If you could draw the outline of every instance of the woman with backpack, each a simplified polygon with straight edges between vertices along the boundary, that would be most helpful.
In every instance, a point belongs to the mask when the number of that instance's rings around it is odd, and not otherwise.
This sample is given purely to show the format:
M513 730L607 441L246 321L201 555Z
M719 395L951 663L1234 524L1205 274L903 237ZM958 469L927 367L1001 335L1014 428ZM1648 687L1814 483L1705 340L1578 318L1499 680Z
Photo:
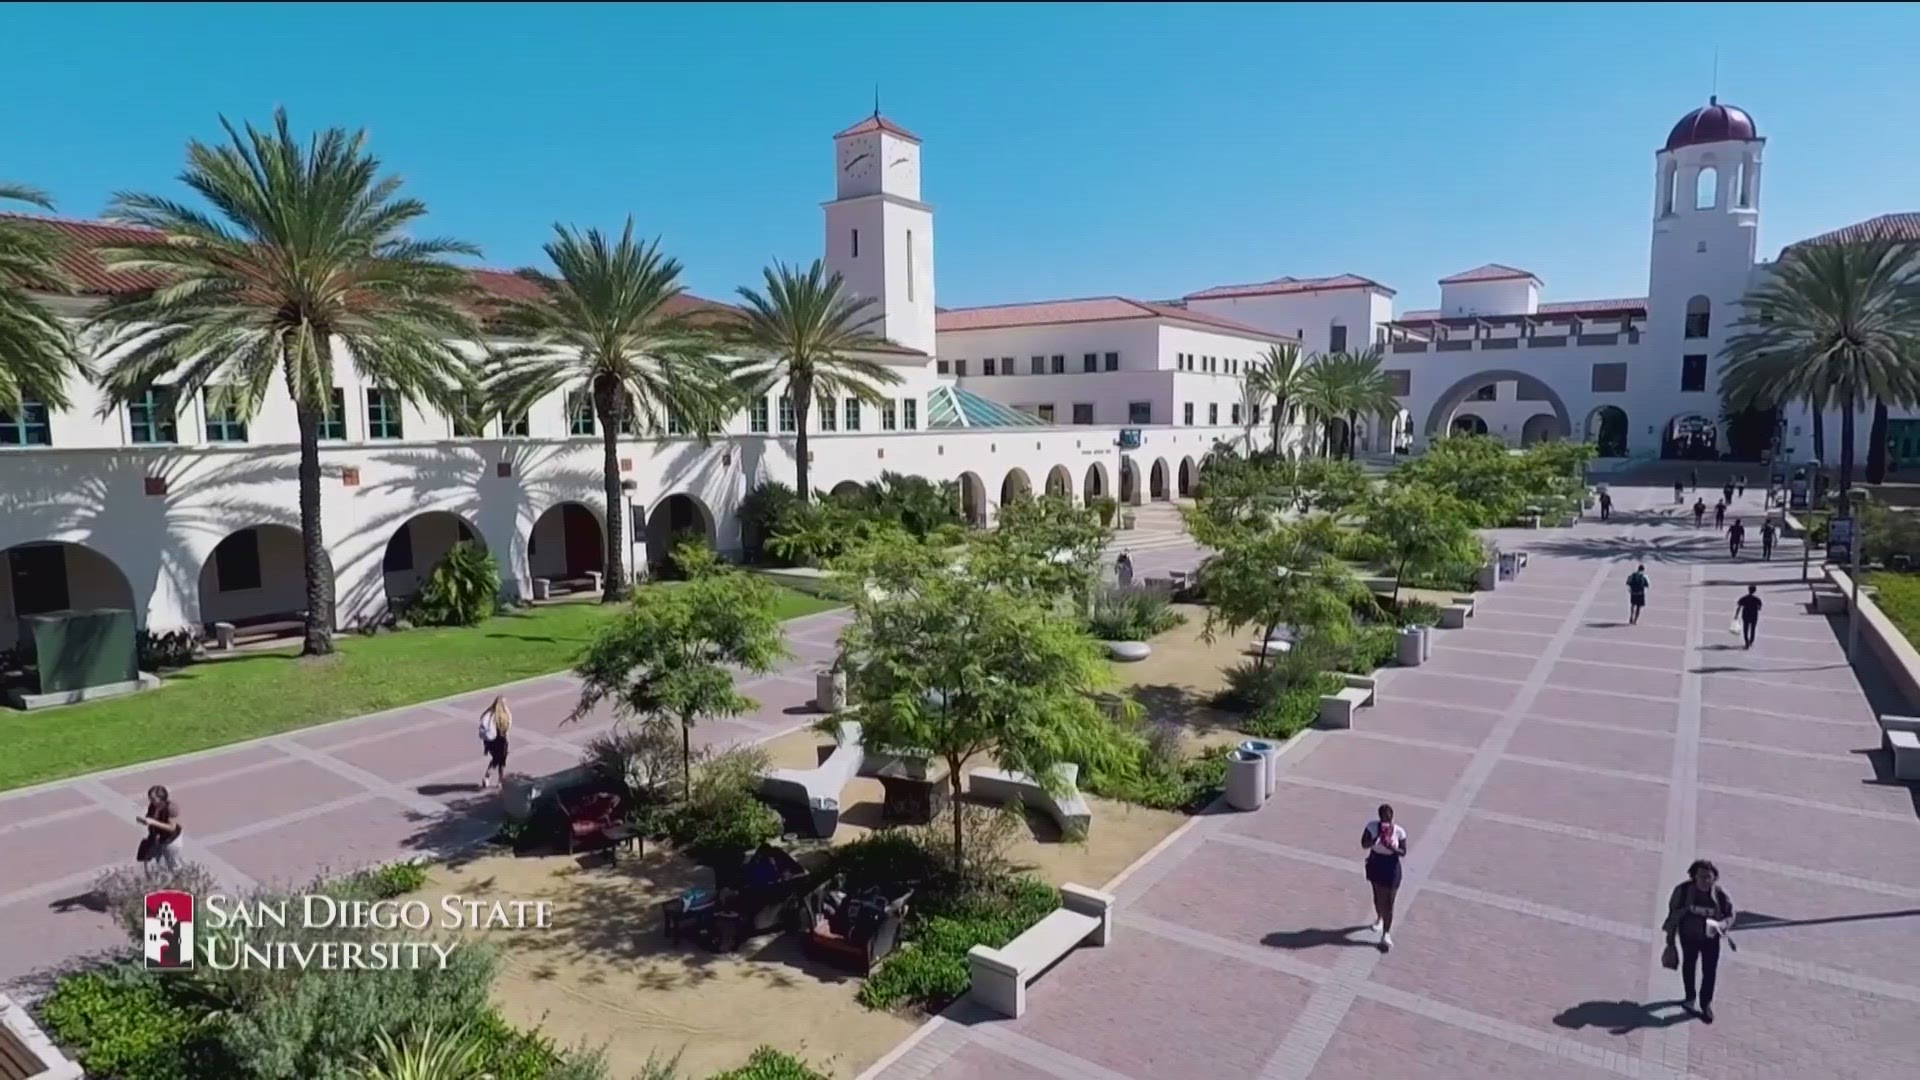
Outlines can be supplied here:
M508 734L513 721L510 709L502 696L497 696L482 714L479 723L479 734L488 762L478 786L483 789L487 786L488 777L497 771L499 780L503 788L508 755Z
M1712 999L1715 993L1721 941L1733 946L1728 932L1734 923L1734 909L1725 891L1718 886L1719 872L1713 863L1703 859L1694 861L1688 869L1688 879L1675 887L1670 896L1667 917L1662 928L1667 938L1661 961L1667 969L1681 969L1685 1009L1696 1012L1704 1023L1713 1023ZM1696 1002L1696 967L1699 971L1698 1008Z

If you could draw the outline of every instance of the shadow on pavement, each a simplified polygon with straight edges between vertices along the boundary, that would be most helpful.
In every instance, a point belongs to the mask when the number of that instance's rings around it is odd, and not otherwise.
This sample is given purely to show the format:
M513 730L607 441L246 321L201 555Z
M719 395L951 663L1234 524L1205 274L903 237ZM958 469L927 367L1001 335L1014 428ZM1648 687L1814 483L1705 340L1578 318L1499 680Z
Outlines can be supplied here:
M1663 1028L1691 1020L1693 1015L1681 1009L1681 1001L1673 999L1643 1003L1627 1000L1592 1000L1571 1007L1552 1018L1555 1025L1566 1029L1602 1028L1614 1035L1626 1035L1638 1030Z
M1373 942L1355 939L1352 935L1369 927L1365 923L1336 929L1320 928L1307 928L1299 930L1272 932L1262 938L1262 943L1270 947L1291 950L1298 950L1328 946L1374 947Z

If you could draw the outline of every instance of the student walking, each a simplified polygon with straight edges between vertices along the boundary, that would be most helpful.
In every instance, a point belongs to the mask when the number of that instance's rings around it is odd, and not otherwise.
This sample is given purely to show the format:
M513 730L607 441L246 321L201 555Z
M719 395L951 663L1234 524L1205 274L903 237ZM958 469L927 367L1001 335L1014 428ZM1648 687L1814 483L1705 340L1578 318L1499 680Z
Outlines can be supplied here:
M1729 505L1732 503L1735 493L1735 485L1732 480L1728 480L1724 485L1722 491L1723 497L1722 501Z
M1736 488L1739 496L1744 497L1747 484L1744 474L1739 474L1736 479Z
M1676 479L1674 483L1674 504L1679 505L1684 505L1684 493L1682 481Z
M1772 557L1778 530L1772 518L1768 517L1764 520L1760 530L1763 560L1770 561Z
M1602 489L1598 494L1598 504L1600 512L1600 520L1605 521L1610 519L1612 503L1612 498L1609 491Z
M497 696L481 715L479 723L479 734L488 762L478 786L483 789L487 786L489 776L497 772L500 783L504 786L509 747L508 734L513 721L510 709L503 696Z
M147 828L147 834L139 844L136 855L137 860L151 868L156 865L167 870L178 869L178 844L183 828L178 808L172 801L167 787L156 785L149 788L146 812L133 818L136 823Z
M1716 530L1720 530L1724 529L1726 512L1728 503L1724 501L1720 501L1715 504L1714 510L1715 524Z
M1391 930L1393 925L1395 900L1402 878L1402 861L1407 852L1408 835L1405 829L1394 822L1394 810L1388 803L1378 806L1378 817L1365 825L1361 846L1366 850L1365 875L1371 885L1376 919L1370 929L1379 934L1378 947L1382 953L1392 948Z
M1721 940L1737 950L1728 934L1736 915L1726 892L1718 886L1719 873L1712 861L1695 860L1688 869L1688 879L1675 887L1670 896L1668 914L1662 927L1667 939L1662 956L1663 967L1681 969L1684 994L1683 1007L1694 1012L1706 1023L1714 1022L1712 1002L1715 993ZM1696 967L1700 976L1696 987Z
M1626 583L1629 593L1630 614L1629 625L1636 624L1645 605L1649 580L1645 572L1644 564L1640 564L1628 578Z
M1697 469L1690 469L1688 476L1688 482L1691 490L1697 491L1698 487L1698 474Z
M1133 562L1128 552L1123 550L1116 559L1115 568L1116 582L1121 589L1131 588L1134 578L1134 569Z
M1737 560L1744 541L1745 528L1740 519L1736 518L1727 531L1727 535L1730 557Z
M1697 497L1692 509L1696 529L1702 527L1706 506L1703 500Z
M1736 602L1736 612L1743 638L1744 648L1750 649L1755 639L1763 602L1757 595L1757 586L1749 585L1747 593Z

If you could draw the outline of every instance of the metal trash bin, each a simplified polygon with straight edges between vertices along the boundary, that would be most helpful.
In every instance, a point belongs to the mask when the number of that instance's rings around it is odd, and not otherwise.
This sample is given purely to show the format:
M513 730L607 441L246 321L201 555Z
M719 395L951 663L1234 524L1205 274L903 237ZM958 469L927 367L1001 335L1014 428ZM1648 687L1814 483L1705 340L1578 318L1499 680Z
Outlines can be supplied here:
M1421 627L1410 626L1400 629L1396 645L1396 660L1400 666L1407 667L1420 666L1425 658L1425 634Z
M1272 796L1277 786L1279 744L1265 740L1249 739L1239 744L1238 750L1261 755L1264 773L1263 798Z
M1226 781L1226 798L1231 808L1241 811L1251 811L1259 809L1265 801L1265 763L1261 755L1238 749L1230 751Z
M1519 562L1517 554L1512 552L1502 552L1499 556L1499 575L1502 580L1512 580L1516 578L1519 570Z

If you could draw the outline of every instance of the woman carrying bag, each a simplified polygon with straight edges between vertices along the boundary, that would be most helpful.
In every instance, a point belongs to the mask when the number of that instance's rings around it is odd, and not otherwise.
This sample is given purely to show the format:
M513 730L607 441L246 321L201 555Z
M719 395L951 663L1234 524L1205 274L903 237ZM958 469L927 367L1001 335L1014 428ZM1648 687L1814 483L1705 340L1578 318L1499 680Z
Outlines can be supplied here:
M1689 879L1675 887L1670 897L1668 914L1662 928L1667 938L1661 962L1668 970L1681 969L1684 994L1683 1007L1698 1014L1703 1022L1712 1023L1715 1017L1711 1006L1716 986L1721 941L1736 949L1729 934L1734 922L1734 909L1725 891L1718 886L1719 872L1711 861L1695 860L1688 869ZM1696 1010L1696 966L1701 969Z

